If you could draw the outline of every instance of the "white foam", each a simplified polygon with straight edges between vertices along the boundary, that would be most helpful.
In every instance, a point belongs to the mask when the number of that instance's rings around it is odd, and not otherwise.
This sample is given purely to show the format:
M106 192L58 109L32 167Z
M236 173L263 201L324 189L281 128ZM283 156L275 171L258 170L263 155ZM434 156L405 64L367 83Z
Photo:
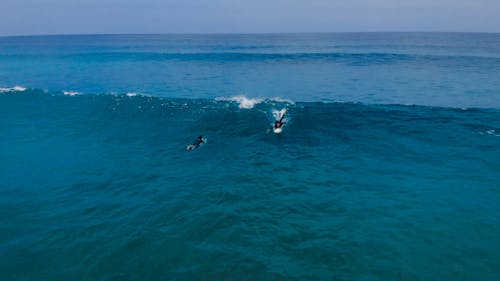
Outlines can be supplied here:
M257 104L261 103L264 100L261 98L248 98L244 96L240 95L242 96L236 96L228 98L218 98L215 100L222 101L231 101L236 102L239 104L239 108L246 109L250 109L254 107Z
M295 102L291 100L278 97L275 97L269 100L282 103L286 103L294 105L295 103Z
M80 95L81 93L74 91L64 91L63 93L64 95L73 96Z
M274 116L275 120L280 120L282 116L286 113L287 109L285 108L284 108L280 110L273 109L275 110L272 110L273 118Z
M500 134L496 134L495 131L496 130L491 129L493 130L490 130L486 131L486 133L494 136L500 137Z
M5 88L0 88L0 92L22 92L28 90L24 87L18 86L13 86L15 87Z
M25 91L26 91L26 88L20 86L17 86L13 87L13 90L16 91L22 91L20 92Z
M161 98L150 94L146 94L138 92L129 92L125 94L128 97L148 97L149 99L150 100L154 98Z

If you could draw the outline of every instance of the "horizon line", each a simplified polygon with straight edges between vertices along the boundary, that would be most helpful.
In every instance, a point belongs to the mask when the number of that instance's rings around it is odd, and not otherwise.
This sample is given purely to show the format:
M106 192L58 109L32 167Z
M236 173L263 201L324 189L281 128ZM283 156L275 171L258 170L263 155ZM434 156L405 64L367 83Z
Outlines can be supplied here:
M58 33L36 34L0 35L0 38L13 37L39 37L62 36L105 36L128 35L295 35L318 34L346 34L389 33L406 33L410 34L423 33L437 34L452 33L461 34L459 33L468 34L500 34L500 32L484 31L316 31L318 32L311 31L309 32L179 32L157 33Z

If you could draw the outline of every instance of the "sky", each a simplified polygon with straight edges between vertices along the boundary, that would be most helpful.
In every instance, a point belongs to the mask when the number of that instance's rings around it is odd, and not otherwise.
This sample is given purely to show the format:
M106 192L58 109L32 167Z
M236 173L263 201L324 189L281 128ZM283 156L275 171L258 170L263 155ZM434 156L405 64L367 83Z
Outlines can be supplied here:
M109 34L132 33L269 33L292 32L360 32L383 31L430 31L477 32L500 32L500 0L311 0L121 0L0 0L0 36L18 35L65 34Z

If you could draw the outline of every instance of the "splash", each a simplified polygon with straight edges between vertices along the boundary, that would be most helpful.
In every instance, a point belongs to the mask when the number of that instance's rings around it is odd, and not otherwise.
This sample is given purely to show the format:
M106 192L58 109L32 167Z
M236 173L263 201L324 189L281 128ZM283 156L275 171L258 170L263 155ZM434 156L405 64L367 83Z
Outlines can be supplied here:
M239 104L239 108L246 109L250 109L254 107L255 105L260 103L264 101L262 98L248 98L244 96L233 96L235 97L225 98L218 98L215 100L220 101L229 101L236 102Z
M272 114L274 118L276 121L281 119L285 114L288 111L286 110L288 109L284 108L280 110L273 109L272 112Z
M74 96L82 94L80 92L72 91L63 91L63 94L69 96Z

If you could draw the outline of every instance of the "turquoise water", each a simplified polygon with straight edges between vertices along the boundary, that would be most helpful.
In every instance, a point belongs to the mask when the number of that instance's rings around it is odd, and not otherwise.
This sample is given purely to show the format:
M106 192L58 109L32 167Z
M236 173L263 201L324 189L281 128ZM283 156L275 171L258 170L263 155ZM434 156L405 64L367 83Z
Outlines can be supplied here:
M0 280L500 280L500 115L500 34L472 34L378 33L370 34L222 35L133 35L95 36L0 37ZM289 109L283 134L267 133L276 110ZM193 152L184 150L200 133L209 141Z

